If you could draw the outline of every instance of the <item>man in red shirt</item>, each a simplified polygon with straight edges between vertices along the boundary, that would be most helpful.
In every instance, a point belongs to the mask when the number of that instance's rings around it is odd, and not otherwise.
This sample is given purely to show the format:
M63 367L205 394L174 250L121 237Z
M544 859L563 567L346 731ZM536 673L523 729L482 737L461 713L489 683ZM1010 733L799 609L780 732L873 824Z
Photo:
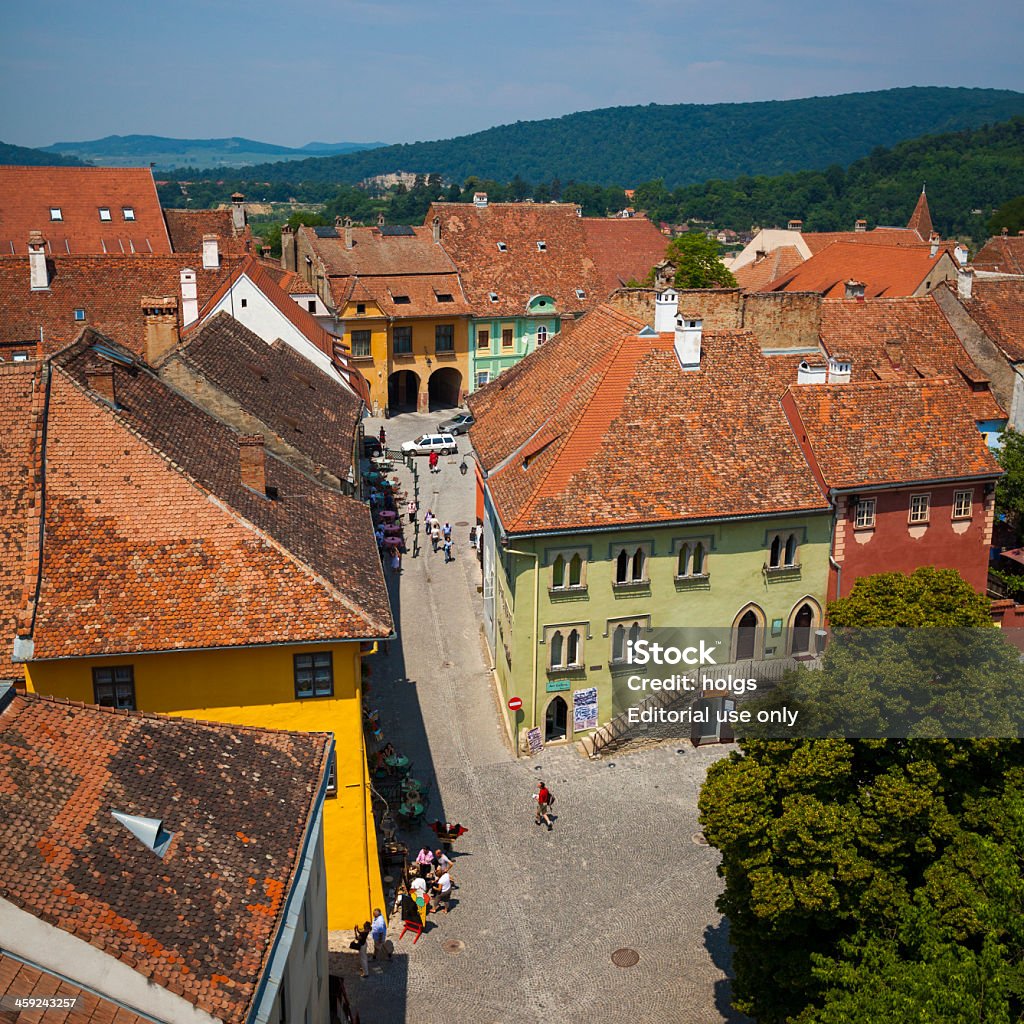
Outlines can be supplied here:
M553 797L544 782L538 782L538 792L535 797L537 803L535 819L535 823L539 825L542 821L546 824L549 831L551 831L553 826L550 815L550 806L553 801Z

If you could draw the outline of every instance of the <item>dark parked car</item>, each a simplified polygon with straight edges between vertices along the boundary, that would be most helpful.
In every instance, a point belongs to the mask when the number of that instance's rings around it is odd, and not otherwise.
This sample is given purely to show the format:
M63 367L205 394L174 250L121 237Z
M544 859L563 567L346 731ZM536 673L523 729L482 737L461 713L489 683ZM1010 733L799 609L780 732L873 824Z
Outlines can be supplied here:
M476 421L471 413L466 412L458 414L451 419L440 423L437 428L439 433L449 433L453 435L465 434L474 423Z

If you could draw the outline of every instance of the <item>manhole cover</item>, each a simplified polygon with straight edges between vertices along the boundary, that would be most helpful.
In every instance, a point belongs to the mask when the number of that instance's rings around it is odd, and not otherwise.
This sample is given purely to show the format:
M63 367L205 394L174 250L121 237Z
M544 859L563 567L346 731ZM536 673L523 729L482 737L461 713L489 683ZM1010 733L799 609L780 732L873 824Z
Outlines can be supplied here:
M709 844L708 839L702 831L698 831L692 835L692 840L695 845L708 846Z
M636 950L629 948L620 948L613 952L611 956L611 960L617 967L624 968L635 966L640 961L640 955Z
M469 525L468 521L457 521L453 524L458 527L464 527Z
M441 943L443 950L449 954L456 955L462 952L465 947L465 943L459 940L449 939Z

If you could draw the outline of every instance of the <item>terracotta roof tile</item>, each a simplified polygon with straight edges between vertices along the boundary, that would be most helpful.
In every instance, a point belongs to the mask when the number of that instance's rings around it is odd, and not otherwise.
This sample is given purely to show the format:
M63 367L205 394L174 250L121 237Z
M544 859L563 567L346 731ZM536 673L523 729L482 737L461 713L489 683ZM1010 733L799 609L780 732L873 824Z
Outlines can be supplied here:
M329 282L333 301L338 309L354 299L374 301L385 316L399 318L466 316L472 311L463 291L459 275L451 273L427 275L394 275L383 277L331 278Z
M766 256L751 263L746 264L734 271L734 276L738 285L745 291L762 291L772 282L798 268L804 261L798 249L794 246L784 246L769 252Z
M598 297L603 303L612 291L625 285L631 280L643 280L647 274L665 255L668 241L653 223L642 215L628 218L582 218L587 254L593 262L598 281Z
M378 227L352 227L353 247L348 250L345 245L345 228L336 228L336 237L319 237L316 229L301 226L297 231L304 235L325 266L329 276L348 277L377 277L393 275L414 275L453 274L456 268L444 250L433 242L431 228L417 227L408 228L411 234L382 234Z
M1003 273L1024 274L1024 236L997 236L990 239L977 254L972 264L976 270L980 270Z
M248 1019L301 858L305 833L327 765L329 739L325 734L282 732L122 712L16 693L0 712L0 788L6 795L0 806L0 854L6 898L48 924L72 933L220 1020L239 1023ZM161 820L173 839L162 860L112 817L111 809ZM112 1019L91 1007L94 1020ZM57 980L40 978L35 984L52 984Z
M761 291L796 291L817 292L827 297L843 297L845 290L845 282L851 278L865 284L865 296L870 298L912 295L936 270L939 262L946 261L945 271L940 269L943 278L953 273L955 266L943 248L933 259L929 246L893 246L863 245L842 241L832 243L792 271L762 287Z
M976 426L962 387L951 379L792 386L789 392L801 418L793 429L804 431L828 487L841 489L938 480L956 480L982 476L995 477L1002 473Z
M776 374L751 333L705 331L700 371L681 370L669 335L638 336L643 324L603 305L469 399L478 421L470 432L505 530L511 533L826 509L825 503L779 406L780 387ZM723 486L743 467L743 488Z
M171 244L151 171L146 168L58 167L0 166L0 254L26 254L29 231L41 231L52 254L152 253L167 254L171 252ZM60 208L61 220L51 220L51 208ZM110 221L100 219L100 209L109 210ZM131 210L135 217L129 220L125 210Z
M245 255L251 252L253 247L251 230L247 225L241 233L235 230L232 210L186 210L166 209L164 214L173 250L178 253L202 253L203 236L209 234L218 235L218 248L222 254Z
M869 231L801 232L801 236L812 254L815 255L834 242L845 242L862 245L911 246L919 246L928 240L928 234L923 236L911 228L877 227Z
M1024 278L1016 279L992 280L976 277L973 283L972 298L960 302L975 322L980 326L1011 362L1024 362Z
M852 361L852 378L855 382L882 379L918 379L938 376L955 378L968 393L968 401L977 421L1006 419L1006 414L987 385L987 380L973 362L933 296L889 299L853 300L824 300L821 309L820 337L825 351L834 356L844 355Z
M907 226L908 230L916 232L923 241L929 240L933 230L933 225L925 191L923 188Z

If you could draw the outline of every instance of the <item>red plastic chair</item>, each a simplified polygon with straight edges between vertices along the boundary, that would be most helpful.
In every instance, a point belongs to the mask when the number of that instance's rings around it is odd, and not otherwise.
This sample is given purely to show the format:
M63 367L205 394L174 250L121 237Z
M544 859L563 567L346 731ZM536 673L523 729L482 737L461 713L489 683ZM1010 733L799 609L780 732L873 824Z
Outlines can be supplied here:
M413 941L415 945L423 930L423 925L415 922L407 921L403 921L403 928L398 938L401 939L407 931L413 932L415 937Z

